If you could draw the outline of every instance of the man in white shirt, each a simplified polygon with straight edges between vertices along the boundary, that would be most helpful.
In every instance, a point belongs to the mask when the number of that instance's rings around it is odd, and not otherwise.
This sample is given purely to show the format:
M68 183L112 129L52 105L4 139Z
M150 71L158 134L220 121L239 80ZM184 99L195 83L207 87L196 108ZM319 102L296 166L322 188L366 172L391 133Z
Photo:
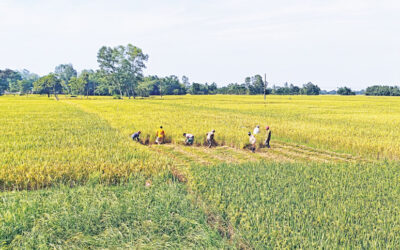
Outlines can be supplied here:
M194 135L185 133L183 133L183 135L185 138L185 144L188 145L193 145L194 141Z
M213 131L207 133L206 136L207 136L206 138L208 146L210 149L214 144L215 146L214 134L215 136L215 130L211 130Z
M256 135L260 133L259 125L258 125L254 128L253 133L253 135Z
M255 153L256 145L256 140L255 136L250 133L252 132L248 132L249 137L249 141L251 145L251 147L250 148L253 153Z

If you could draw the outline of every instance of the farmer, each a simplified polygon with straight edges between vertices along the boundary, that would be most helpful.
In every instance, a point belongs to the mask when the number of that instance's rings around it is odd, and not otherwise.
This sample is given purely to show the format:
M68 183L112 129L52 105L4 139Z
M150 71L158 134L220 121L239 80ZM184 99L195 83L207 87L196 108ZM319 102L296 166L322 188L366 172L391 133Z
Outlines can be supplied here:
M183 135L185 138L185 144L188 145L193 145L194 141L194 135L185 133L183 133Z
M156 135L156 140L155 142L159 145L163 143L164 143L165 135L165 131L164 131L162 126L159 126L161 127L157 130Z
M258 125L254 128L253 133L253 135L256 135L260 133L259 125Z
M215 145L214 134L215 136L215 130L213 129L212 131L207 133L206 136L207 136L206 138L209 149L210 147L211 149L212 145Z
M250 148L253 153L255 153L256 145L256 140L255 136L250 133L252 132L248 132L249 140L250 144L251 144Z
M266 126L266 136L265 145L267 148L271 148L270 147L271 131L269 127L270 126Z
M132 139L137 141L140 142L140 137L139 139L141 132L142 131L139 131L131 135L131 137Z

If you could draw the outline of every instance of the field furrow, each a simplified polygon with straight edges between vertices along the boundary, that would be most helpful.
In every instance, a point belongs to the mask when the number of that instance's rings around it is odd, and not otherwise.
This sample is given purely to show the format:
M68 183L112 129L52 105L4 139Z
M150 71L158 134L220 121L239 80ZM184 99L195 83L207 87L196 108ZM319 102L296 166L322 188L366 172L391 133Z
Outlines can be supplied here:
M329 161L325 155L318 154L314 154L310 152L306 151L299 150L296 148L284 147L286 146L275 145L273 149L278 150L282 152L285 152L286 154L298 156L298 158L297 159L309 161L313 161L322 162L328 163Z
M222 162L218 159L211 157L209 157L209 155L204 153L200 151L195 147L189 147L181 145L171 144L164 144L163 147L167 147L178 153L184 157L188 159L191 159L192 162L196 162L203 165L209 165L218 164Z
M310 158L314 158L315 157L321 159L327 160L329 162L333 161L344 162L352 162L369 161L369 160L359 157L353 156L349 154L342 154L330 151L317 149L310 147L302 145L290 143L276 141L274 146L278 147L283 150L291 151L310 156Z

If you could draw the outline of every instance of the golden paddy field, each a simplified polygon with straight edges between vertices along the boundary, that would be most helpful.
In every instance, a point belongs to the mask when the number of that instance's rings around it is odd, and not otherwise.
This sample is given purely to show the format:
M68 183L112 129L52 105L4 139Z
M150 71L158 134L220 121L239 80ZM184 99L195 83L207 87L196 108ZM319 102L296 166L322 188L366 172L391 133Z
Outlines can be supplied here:
M330 96L269 96L265 102L261 96L218 96L169 96L158 98L113 100L109 97L92 97L88 99L62 97L59 102L42 96L0 97L0 152L0 184L5 189L38 188L61 182L73 184L84 182L92 175L111 183L127 177L137 171L143 171L148 175L175 165L180 166L182 161L195 163L244 162L257 159L294 161L299 159L332 162L344 160L398 160L400 153L400 98L354 96L350 97ZM268 151L261 149L255 156L242 149L248 141L247 131L252 131L255 125L261 125L261 133L257 139L260 144L264 138L264 126L269 125L272 131L272 149ZM164 126L169 144L160 147L140 145L132 142L129 135L141 129L143 140L147 138L151 145L155 139L155 131L160 125ZM209 150L199 146L204 143L206 132L216 129L216 140L221 147L214 150ZM195 148L183 147L183 132L195 134Z
M116 100L108 97L73 98L62 96L59 101L42 96L0 96L0 248L152 248L227 248L254 249L273 248L397 248L400 243L400 208L398 204L400 197L400 131L400 99L391 97L341 96L268 96L265 102L261 96L193 96L189 95ZM264 127L268 125L272 131L271 149L258 147L255 154L245 148L248 141L247 133L257 125L261 126L261 134L256 137L260 144L265 138ZM209 149L203 145L206 133L215 128L218 147ZM156 130L161 125L165 128L168 143L162 145L154 145ZM183 132L195 134L195 145L191 147L184 146ZM131 140L130 134L142 130L142 140L147 141L146 146Z

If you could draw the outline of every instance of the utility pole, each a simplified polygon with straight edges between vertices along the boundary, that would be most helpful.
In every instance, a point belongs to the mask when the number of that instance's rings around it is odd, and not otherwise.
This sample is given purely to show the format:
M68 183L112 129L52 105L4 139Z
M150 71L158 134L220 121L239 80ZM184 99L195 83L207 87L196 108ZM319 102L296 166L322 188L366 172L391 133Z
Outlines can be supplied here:
M266 94L267 84L268 84L266 80L266 73L264 76L264 100L266 100Z

